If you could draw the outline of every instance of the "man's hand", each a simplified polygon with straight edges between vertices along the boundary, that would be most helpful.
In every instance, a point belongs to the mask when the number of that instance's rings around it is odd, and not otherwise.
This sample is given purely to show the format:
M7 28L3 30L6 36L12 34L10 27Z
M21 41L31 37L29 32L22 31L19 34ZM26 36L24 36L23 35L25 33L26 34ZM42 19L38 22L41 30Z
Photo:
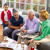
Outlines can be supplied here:
M27 33L27 30L24 30L23 33Z
M24 30L24 27L19 28L22 30Z
M27 42L30 43L34 41L34 39L30 40Z
M23 30L23 32L22 30L23 34L28 32L26 31L28 30Z

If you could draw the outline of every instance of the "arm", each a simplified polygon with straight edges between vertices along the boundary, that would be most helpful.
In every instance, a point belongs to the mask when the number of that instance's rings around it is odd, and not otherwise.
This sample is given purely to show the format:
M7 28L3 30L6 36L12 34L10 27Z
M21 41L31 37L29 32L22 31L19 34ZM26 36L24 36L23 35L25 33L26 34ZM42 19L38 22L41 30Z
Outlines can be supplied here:
M37 21L34 27L34 29L27 30L27 33L33 33L37 32L38 29L39 31L39 27L40 25L38 21Z
M12 26L12 25L11 21L9 24L9 28L15 29L19 29L23 24L20 24L20 26Z
M8 27L9 25L9 28L15 29L20 28L12 25L13 19L13 15L10 21Z
M46 37L47 34L49 29L47 28L45 28L45 29L42 34L42 35L36 38L33 39L37 40L40 40Z
M1 14L1 19L3 23L7 23L4 21L3 13L2 11Z
M13 15L10 21L9 26L9 27L13 29L19 29L22 25L23 27L23 17L20 22L20 26L14 26L12 25L13 19Z

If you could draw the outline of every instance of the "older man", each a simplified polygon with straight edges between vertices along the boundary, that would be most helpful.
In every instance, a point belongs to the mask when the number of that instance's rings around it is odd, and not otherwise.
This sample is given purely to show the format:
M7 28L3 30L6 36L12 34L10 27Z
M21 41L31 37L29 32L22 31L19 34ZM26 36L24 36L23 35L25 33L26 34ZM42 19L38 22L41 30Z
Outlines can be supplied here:
M50 20L48 20L49 15L48 15L48 12L46 10L42 10L40 11L39 16L40 19L39 21L42 27L42 34L38 37L32 39L33 39L28 41L28 43L30 43L31 46L33 44L35 49L36 48L37 44L39 45L40 43L47 43L47 42L50 42ZM40 21L40 20L42 20ZM43 21L41 22L41 21Z
M30 10L28 13L28 17L25 23L21 28L22 31L23 29L23 33L29 33L29 34L33 33L33 34L37 32L39 32L39 22L37 18L36 19L35 14L33 10Z

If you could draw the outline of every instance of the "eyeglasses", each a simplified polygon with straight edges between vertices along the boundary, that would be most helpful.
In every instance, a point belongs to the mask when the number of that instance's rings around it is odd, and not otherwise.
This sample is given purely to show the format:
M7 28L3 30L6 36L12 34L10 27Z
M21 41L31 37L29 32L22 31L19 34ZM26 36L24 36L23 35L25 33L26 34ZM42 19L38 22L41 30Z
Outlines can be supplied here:
M14 16L16 16L15 14Z

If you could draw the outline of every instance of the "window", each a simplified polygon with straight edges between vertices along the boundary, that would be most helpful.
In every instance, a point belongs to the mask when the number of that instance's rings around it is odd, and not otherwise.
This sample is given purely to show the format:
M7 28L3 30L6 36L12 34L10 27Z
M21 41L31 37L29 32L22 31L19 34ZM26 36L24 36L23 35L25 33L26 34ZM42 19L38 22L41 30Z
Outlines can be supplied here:
M46 8L46 0L33 0L33 10L40 12L38 11L46 9L45 6Z
M14 8L14 0L7 0L7 2L10 8Z
M7 2L10 8L15 8L21 10L26 10L33 9L35 11L39 12L41 10L46 9L46 0L7 0Z
M47 10L49 13L50 15L50 0L48 0L47 3Z
M48 11L50 15L50 7L48 7Z
M2 0L0 0L0 7L2 7Z

